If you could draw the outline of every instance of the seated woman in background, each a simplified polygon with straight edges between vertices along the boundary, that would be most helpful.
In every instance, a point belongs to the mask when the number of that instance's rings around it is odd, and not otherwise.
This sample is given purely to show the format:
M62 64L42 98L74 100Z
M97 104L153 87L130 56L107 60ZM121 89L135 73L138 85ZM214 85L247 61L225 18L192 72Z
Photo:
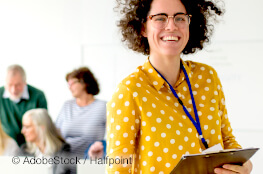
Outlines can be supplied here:
M56 122L56 126L60 129L62 135L71 146L71 150L72 154L77 156L83 158L85 150L89 147L89 145L96 141L102 140L104 139L106 120L106 102L101 100L96 99L93 97L99 93L99 86L96 79L90 70L86 67L82 67L71 72L66 75L66 81L68 82L68 86L74 98L65 102L60 112Z
M26 156L30 156L41 157L43 156L52 158L53 157L67 157L70 152L70 145L66 143L57 130L50 117L46 109L42 109L33 109L28 111L23 115L22 122L23 127L22 128L22 133L25 137L26 143L21 146L21 150L19 155ZM70 167L60 163L57 165L53 165L51 169L54 174L67 174L71 173L70 171Z
M19 148L15 140L14 140L5 133L2 128L1 121L0 124L0 156L14 156L17 151L19 150Z

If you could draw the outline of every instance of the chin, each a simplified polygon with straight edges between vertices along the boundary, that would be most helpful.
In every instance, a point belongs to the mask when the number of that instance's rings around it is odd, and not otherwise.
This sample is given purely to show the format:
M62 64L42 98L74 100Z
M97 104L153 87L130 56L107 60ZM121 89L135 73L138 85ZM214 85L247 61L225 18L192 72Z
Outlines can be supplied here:
M81 93L72 93L72 95L74 98L78 98L81 97Z
M79 96L72 94L73 97L76 98Z
M27 142L34 143L35 141L31 139L26 139Z

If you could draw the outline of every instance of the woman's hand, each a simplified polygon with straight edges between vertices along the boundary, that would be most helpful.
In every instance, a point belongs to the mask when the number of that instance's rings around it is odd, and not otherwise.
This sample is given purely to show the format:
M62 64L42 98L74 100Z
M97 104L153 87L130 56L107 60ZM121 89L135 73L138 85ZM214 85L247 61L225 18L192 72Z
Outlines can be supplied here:
M89 149L88 154L90 158L90 159L101 158L103 157L104 149L103 143L99 141L97 141L91 145Z
M215 168L214 172L217 174L250 174L250 173L252 170L252 164L250 160L248 161L241 166L237 165L227 164L223 165L222 168Z

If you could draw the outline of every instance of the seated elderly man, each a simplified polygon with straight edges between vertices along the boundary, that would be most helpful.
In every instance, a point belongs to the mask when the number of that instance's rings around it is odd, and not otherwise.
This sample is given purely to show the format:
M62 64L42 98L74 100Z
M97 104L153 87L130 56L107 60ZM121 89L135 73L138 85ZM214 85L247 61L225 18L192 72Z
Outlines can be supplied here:
M31 109L36 108L43 108L47 109L47 102L44 94L41 90L37 89L30 85L26 84L26 75L24 70L21 66L17 65L10 65L7 70L6 82L5 86L0 88L0 117L2 124L3 130L11 137L17 141L18 145L22 145L25 141L24 137L21 133L22 123L22 117L25 112Z

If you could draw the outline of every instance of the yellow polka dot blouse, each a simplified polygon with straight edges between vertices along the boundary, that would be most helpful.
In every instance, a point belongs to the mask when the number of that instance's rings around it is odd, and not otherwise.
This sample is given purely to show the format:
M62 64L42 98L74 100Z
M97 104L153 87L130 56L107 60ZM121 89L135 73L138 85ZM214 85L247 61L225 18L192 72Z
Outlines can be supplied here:
M132 156L133 163L122 163L122 161L115 161L113 165L107 166L107 173L111 174L136 173L141 173L146 174L150 173L165 174L170 172L176 165L183 154L191 154L200 153L204 147L198 136L197 130L185 113L182 107L169 88L169 86L155 70L147 59L143 66L139 66L136 71L123 80L118 86L111 100L107 105L107 151L109 158L116 159L127 159ZM220 81L215 70L211 67L207 65L190 61L183 61L181 60L186 70L190 80L197 108L203 135L210 147L219 143L226 149L235 148L241 148L233 136L225 105L225 100ZM192 116L195 118L189 89L182 68L179 75L179 79L175 84L174 89Z

